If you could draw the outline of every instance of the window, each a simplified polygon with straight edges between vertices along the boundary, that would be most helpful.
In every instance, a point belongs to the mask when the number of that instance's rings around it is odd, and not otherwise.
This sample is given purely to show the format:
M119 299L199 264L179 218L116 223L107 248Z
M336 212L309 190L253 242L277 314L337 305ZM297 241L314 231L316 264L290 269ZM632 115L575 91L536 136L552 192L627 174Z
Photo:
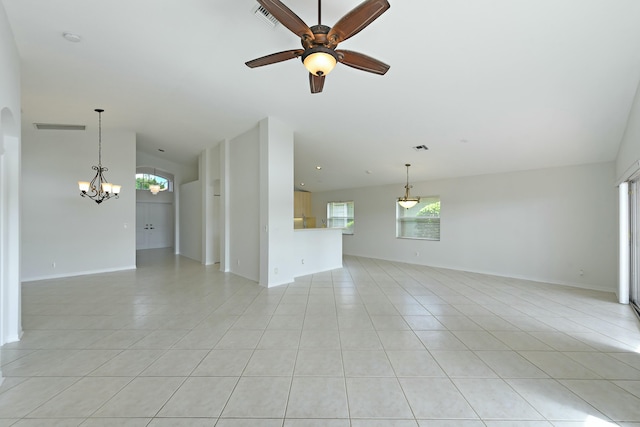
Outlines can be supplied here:
M329 202L327 205L327 228L343 228L343 234L354 234L354 201L349 201L347 202Z
M172 191L171 181L167 178L149 173L136 173L136 190L149 190L149 185L160 185L160 190L163 191L167 190Z
M399 238L406 238L432 240L440 240L440 200L439 196L432 196L428 197L420 197L420 202L413 207L408 209L403 208L396 201L397 219L397 231L396 236Z

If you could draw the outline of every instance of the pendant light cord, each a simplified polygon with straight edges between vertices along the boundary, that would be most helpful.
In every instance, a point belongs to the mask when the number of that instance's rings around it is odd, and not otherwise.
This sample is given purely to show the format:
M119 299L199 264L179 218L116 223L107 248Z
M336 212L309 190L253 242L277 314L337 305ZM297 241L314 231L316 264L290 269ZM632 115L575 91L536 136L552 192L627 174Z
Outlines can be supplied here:
M101 169L101 113L103 112L99 111L98 110L99 118L99 160L98 165Z
M407 180L405 188L406 190L405 194L405 198L406 200L409 196L409 170L410 164L405 164L405 165L407 169L406 173L407 175Z

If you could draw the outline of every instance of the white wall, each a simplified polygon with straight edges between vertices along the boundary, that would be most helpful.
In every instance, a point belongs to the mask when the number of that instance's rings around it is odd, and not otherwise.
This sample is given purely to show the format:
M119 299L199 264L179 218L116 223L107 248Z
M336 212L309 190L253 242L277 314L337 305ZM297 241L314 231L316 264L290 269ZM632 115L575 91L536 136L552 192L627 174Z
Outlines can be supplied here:
M207 148L201 154L199 158L199 174L202 185L202 232L203 236L202 243L202 262L206 265L211 265L220 262L220 236L220 196L220 143L214 147Z
M345 254L369 257L562 284L614 291L616 279L616 191L614 185L615 163L598 164L414 183L411 195L422 196L439 195L441 199L441 241L430 241L399 239L395 238L395 199L403 194L403 184L318 193L313 193L313 209L317 219L326 218L326 202L338 200L355 200L355 235L343 237Z
M229 229L228 240L229 248L228 267L231 272L254 281L259 281L260 249L260 166L259 127L256 126L246 132L230 140L227 145L228 167L225 171L226 187L229 191L225 195L225 201L228 205L228 215L226 219Z
M200 181L195 181L180 185L181 200L179 209L180 215L180 255L202 262L202 240L203 236L202 229L202 190Z
M0 2L0 345L18 340L22 334L21 319L21 292L20 287L21 275L20 271L21 255L21 181L20 177L21 157L21 136L20 125L21 119L20 104L20 59L4 8ZM2 377L0 370L0 382Z
M616 176L619 181L628 179L630 174L638 169L638 161L640 161L640 89L636 94L628 120L627 126L617 155L616 166Z
M260 242L261 259L260 272L260 285L270 287L293 282L295 275L292 261L293 253L293 225L292 221L293 205L294 151L293 130L279 120L272 118L266 118L259 123L260 131Z
M102 162L109 170L104 174L110 182L123 185L119 199L108 200L99 205L90 199L81 197L77 184L78 180L90 181L96 172L90 168L98 162L98 140L97 125L85 131L40 131L24 128L22 150L23 225L22 240L23 250L22 267L23 281L35 280L135 268L135 152L136 138L134 133L103 130L102 145Z
M285 124L274 118L266 118L246 132L220 145L220 161L222 202L221 225L227 231L221 232L224 240L223 247L226 253L222 257L222 269L259 282L263 286L269 287L292 282L294 278L292 265L293 227L292 223L293 201L293 131Z
M299 229L294 231L293 246L294 250L292 254L290 264L294 270L293 273L295 277L303 276L325 271L342 268L342 229L320 228L310 228L308 229Z
M177 163L166 159L161 156L152 155L141 151L136 151L136 166L141 166L154 167L170 173L174 175L174 190L173 194L175 230L174 240L175 244L175 254L181 253L180 243L181 239L180 234L180 207L181 203L180 194L180 186L185 183L198 180L198 166L196 163L188 165Z

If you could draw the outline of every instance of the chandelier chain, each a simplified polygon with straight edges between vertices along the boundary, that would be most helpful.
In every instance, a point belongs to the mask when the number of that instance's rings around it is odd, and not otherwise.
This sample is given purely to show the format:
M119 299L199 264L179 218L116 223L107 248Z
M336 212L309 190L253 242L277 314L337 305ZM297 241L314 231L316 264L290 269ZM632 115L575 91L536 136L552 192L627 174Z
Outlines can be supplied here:
M101 169L101 117L102 111L98 111L99 117L99 158L98 165Z

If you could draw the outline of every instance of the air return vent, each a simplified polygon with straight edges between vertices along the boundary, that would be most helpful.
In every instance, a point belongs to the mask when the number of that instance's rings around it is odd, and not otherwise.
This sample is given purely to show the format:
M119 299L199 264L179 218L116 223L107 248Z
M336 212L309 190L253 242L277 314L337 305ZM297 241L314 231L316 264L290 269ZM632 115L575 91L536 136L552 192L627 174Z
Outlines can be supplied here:
M278 24L278 20L272 15L262 6L260 4L256 4L253 9L254 15L260 18L263 22L267 23L270 27L274 28Z
M34 123L34 127L39 130L80 130L84 131L86 129L85 125L58 124L38 123Z

